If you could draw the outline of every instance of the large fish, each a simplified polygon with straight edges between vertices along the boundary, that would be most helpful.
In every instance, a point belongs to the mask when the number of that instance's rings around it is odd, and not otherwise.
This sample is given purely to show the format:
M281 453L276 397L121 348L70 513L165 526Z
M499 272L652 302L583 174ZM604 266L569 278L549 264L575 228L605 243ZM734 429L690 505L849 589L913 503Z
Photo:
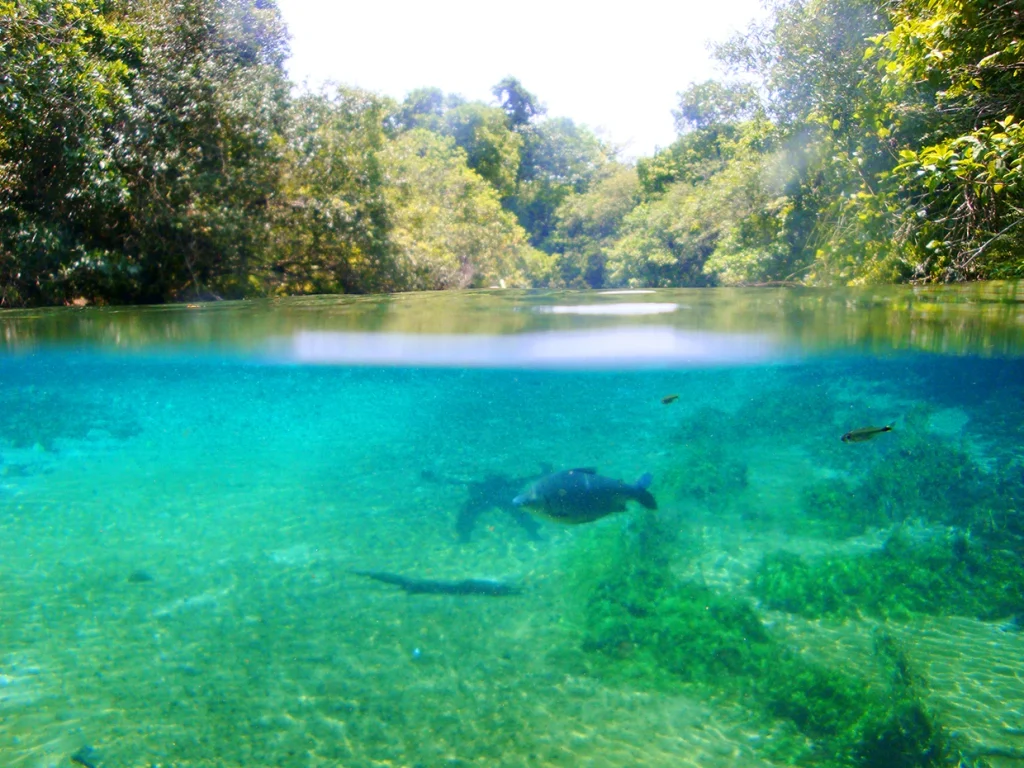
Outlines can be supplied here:
M410 594L482 595L487 596L510 596L522 594L521 587L492 579L466 579L458 581L444 581L413 578L386 572L353 570L353 574L364 576L381 582L397 586Z
M634 484L598 475L595 468L577 468L552 474L538 480L524 493L512 499L515 505L525 507L534 513L560 523L577 524L594 521L610 514L625 511L628 500L635 500L648 509L657 509L656 500L647 489L653 477L647 472Z

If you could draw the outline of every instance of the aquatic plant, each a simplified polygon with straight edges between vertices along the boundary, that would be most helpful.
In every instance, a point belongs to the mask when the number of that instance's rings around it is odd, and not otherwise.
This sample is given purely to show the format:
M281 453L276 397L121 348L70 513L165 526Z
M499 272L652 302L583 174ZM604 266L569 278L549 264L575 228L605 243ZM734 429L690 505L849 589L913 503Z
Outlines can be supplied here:
M735 444L722 441L722 431L717 428L713 431L693 429L692 425L685 428L685 436L678 436L677 443L679 449L675 463L658 477L658 486L661 497L696 501L718 510L748 486L748 467L731 446ZM702 413L707 415L710 409L705 409Z
M880 549L866 554L825 556L811 561L791 552L779 551L765 556L752 581L752 591L768 607L815 618L823 615L846 616L865 614L889 618L905 618L913 612L937 615L959 615L990 619L1011 615L1024 608L1024 571L1019 554L1005 548L995 549L959 530L913 538L904 528L898 528Z
M605 674L659 687L688 683L709 694L733 696L773 723L784 722L790 734L771 746L774 755L803 764L839 766L955 766L953 742L924 705L919 692L920 684L901 649L884 637L877 644L875 656L885 682L859 677L808 659L765 626L748 600L715 591L705 585L681 580L671 572L670 538L655 515L644 515L622 533L592 540L584 553L575 554L572 591L579 601L584 649L598 657L597 668Z
M877 451L874 460L864 473L855 479L834 478L809 486L803 493L801 508L804 517L825 532L838 537L859 534L868 528L916 519L966 527L987 516L993 501L994 476L979 465L965 448L928 431L925 426L928 414L927 409L918 409L907 416L903 425L893 432L887 449Z

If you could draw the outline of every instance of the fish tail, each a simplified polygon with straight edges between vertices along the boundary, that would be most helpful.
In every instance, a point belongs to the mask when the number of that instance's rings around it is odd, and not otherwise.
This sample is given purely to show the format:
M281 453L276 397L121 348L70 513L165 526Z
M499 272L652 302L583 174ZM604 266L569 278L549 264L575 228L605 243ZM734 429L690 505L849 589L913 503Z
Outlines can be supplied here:
M653 495L645 489L638 489L634 497L641 505L650 510L657 510L657 502Z
M653 495L646 489L651 485L653 478L651 473L647 472L640 477L635 484L636 493L634 497L641 505L648 509L653 510L657 510L657 503Z

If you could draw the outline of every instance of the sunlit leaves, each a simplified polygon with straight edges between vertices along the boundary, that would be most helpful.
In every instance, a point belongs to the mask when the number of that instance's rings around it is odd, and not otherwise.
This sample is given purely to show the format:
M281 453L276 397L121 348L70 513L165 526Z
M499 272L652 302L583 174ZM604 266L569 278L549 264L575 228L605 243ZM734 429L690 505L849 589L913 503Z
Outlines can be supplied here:
M251 289L248 273L261 256L265 206L277 182L276 150L285 88L281 64L286 50L284 31L274 5L252 0L200 0L188 3L154 0L142 3L99 2L95 0L36 0L0 5L0 40L5 67L0 76L0 216L4 219L0 240L0 260L17 265L4 271L5 295L32 302L66 301L75 296L111 301L160 301L184 292L240 294Z
M330 93L304 95L293 102L288 115L287 139L280 185L272 206L269 283L276 294L391 291L399 286L389 234L392 226L384 193L385 172L380 155L388 141L387 124L395 106L383 97L357 89L339 88Z
M641 191L636 172L632 167L615 164L606 168L601 178L594 182L585 193L569 195L556 210L556 222L550 245L558 255L557 283L571 287L601 287L607 283L606 265L609 255L619 235L624 219L640 203Z
M397 136L381 154L386 174L385 194L393 227L390 234L399 288L409 290L523 285L534 256L526 242L526 235L511 213L503 210L496 191L467 165L465 152L451 139L418 129Z

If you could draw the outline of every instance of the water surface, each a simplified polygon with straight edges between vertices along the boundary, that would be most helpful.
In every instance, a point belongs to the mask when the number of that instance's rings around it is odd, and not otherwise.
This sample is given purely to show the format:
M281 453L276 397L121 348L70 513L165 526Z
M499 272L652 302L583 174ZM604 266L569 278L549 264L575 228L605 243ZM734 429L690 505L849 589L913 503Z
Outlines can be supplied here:
M0 357L0 766L65 766L72 754L100 766L540 766L868 764L892 745L846 722L862 716L906 735L921 717L942 737L943 760L1009 765L1024 752L1023 618L1024 494L1024 315L1013 284L927 290L891 289L870 292L680 291L601 294L514 293L306 299L142 309L51 310L0 314L5 351ZM587 466L630 482L651 471L658 513L630 510L578 528L525 518L509 503L531 480L553 470ZM414 595L354 573L368 569L433 580L498 579L523 587L515 597ZM769 669L782 663L806 675L810 711L835 714L829 721L809 715ZM893 430L859 444L839 440L849 429L892 424ZM690 615L695 599L711 618Z

